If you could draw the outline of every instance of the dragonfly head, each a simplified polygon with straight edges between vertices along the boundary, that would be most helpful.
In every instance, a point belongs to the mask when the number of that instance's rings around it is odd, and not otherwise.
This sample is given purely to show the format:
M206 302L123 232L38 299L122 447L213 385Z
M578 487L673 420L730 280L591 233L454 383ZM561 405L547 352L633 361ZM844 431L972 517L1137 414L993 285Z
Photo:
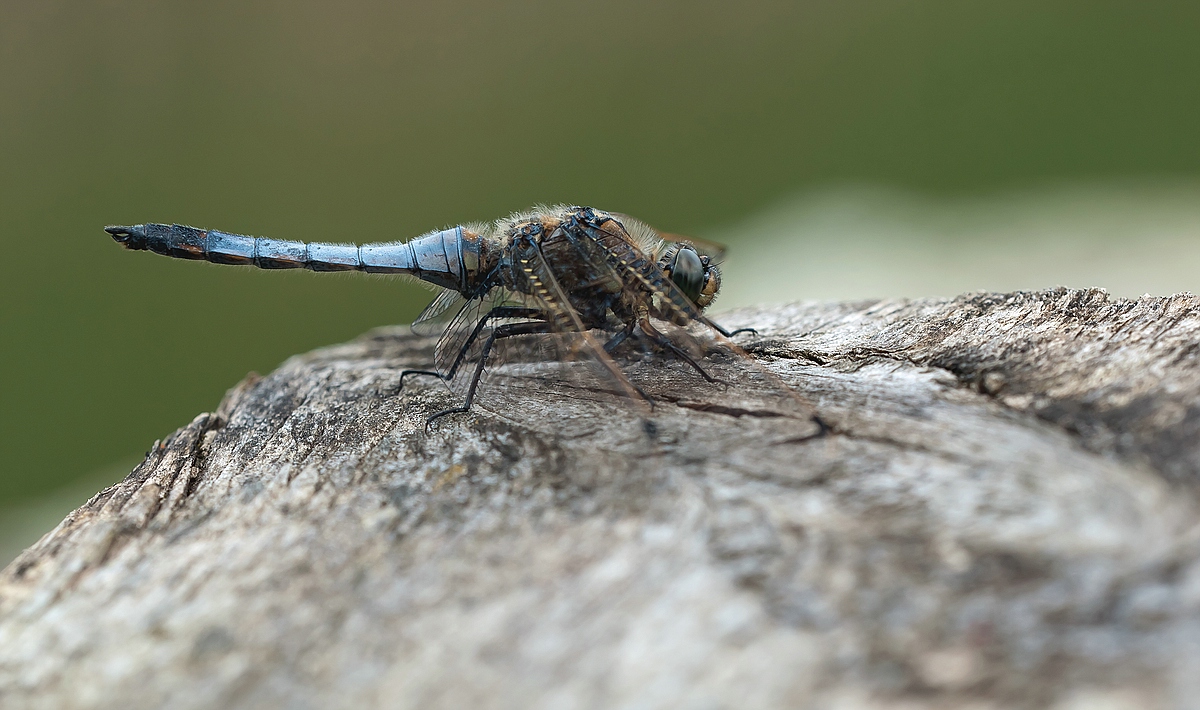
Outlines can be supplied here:
M718 268L709 256L699 254L693 245L686 242L675 242L665 251L658 261L658 265L687 298L702 310L714 301L720 287L720 273Z

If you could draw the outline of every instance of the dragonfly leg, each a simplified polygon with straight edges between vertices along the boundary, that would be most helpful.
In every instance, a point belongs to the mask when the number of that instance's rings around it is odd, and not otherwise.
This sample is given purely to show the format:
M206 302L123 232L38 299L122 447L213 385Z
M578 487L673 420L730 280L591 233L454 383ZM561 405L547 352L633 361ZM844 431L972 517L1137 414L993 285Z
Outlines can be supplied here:
M498 327L490 334L484 344L467 392L465 401L462 406L442 410L430 416L426 421L426 427L436 419L449 414L467 412L471 406L486 363L493 345L496 340L515 336L550 332L550 323L532 321L528 322L507 324Z
M630 336L636 326L636 321L631 321L627 326L607 341L603 347L606 353L610 353ZM631 381L627 381L628 385L653 408L654 404L654 400L648 395L637 385Z
M497 318L525 318L545 320L545 314L542 310L533 308L500 306L492 309L480 319L460 349L454 361L448 371L444 374L436 371L416 369L403 370L400 375L400 386L402 390L405 377L409 375L423 375L436 377L445 381L452 379L463 361L470 347L478 337L489 320Z
M615 335L604 344L603 348L605 352L610 353L614 350L632 334L637 322L631 321L627 326Z
M728 338L740 333L747 332L756 336L760 335L755 328L741 328L729 331L713 321L706 317L701 316L700 320L706 325L712 328L718 332L723 336Z
M606 353L610 353L630 336L636 326L636 321L631 321L628 325L606 342L603 348ZM637 385L626 378L628 385L653 408L654 406L654 400L648 395Z
M708 382L714 383L729 384L710 375L697 363L693 357L652 326L648 319L644 319L638 323L643 333L655 343L669 350L690 365Z

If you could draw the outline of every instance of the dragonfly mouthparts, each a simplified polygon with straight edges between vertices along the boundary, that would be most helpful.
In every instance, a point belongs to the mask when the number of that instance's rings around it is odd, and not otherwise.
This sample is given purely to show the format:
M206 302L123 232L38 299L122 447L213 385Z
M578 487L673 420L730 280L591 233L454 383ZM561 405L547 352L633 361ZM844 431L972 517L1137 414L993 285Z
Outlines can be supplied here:
M141 225L133 226L108 226L103 229L112 236L114 240L119 243L126 244L132 240L136 242L145 239L146 235L145 228Z

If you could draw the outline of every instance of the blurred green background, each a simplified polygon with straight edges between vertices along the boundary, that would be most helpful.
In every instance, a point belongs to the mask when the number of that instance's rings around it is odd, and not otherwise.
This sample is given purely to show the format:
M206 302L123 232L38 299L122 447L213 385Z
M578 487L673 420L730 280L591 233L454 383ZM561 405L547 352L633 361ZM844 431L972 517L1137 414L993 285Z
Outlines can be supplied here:
M1200 4L1183 2L638 2L150 2L41 0L0 3L0 290L0 544L0 563L91 492L122 475L153 442L210 408L249 370L268 371L288 355L353 337L373 326L411 320L431 294L387 279L217 267L122 251L100 230L105 224L171 221L281 238L356 241L404 238L444 225L496 217L541 201L585 203L635 214L665 229L731 242L725 306L752 301L875 295L949 295L965 289L1100 285L1122 292L1195 288L1199 227Z

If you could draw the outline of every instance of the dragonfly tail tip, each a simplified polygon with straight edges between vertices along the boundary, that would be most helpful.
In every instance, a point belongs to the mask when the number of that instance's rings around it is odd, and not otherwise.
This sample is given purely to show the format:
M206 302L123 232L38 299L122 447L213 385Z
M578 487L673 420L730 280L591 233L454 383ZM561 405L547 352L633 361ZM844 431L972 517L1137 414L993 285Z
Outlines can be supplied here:
M145 231L141 224L133 226L105 226L104 231L111 235L115 241L124 244L128 242L132 239L145 238Z

